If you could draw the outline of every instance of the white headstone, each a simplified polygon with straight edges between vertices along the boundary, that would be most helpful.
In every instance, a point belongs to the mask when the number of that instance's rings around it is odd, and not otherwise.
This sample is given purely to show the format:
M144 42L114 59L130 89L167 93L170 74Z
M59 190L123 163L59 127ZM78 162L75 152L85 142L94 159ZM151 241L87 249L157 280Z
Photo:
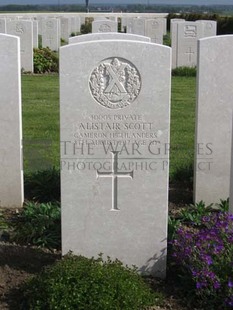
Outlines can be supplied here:
M217 36L215 35L217 35L217 23L216 21L208 20L198 20L198 22L201 22L204 26L204 32L203 37Z
M164 19L159 19L147 19L145 22L145 34L146 36L151 38L151 42L159 44L163 44L164 23Z
M60 45L59 30L59 20L54 18L48 19L50 18L43 20L42 21L42 47L49 47L51 50L56 51L57 51Z
M135 34L145 36L145 19L141 18L133 18L132 22L133 24L133 28L132 33Z
M60 34L61 38L67 42L68 42L69 38L71 34L71 20L68 18L63 17L61 18L60 19L60 25L61 33Z
M92 33L105 32L116 32L118 31L117 26L117 22L109 20L97 20L92 22Z
M172 68L176 68L177 66L177 54L178 36L178 23L182 22L186 22L185 21L184 19L171 19L170 24L170 34L171 38L172 56Z
M7 21L7 32L8 34L20 37L20 39L21 65L24 71L34 72L33 71L33 26L32 21L19 20L17 21Z
M183 67L181 66L191 67L195 67L197 64L197 40L203 37L203 30L204 26L202 23L194 22L182 22L177 24L178 33L177 42L178 42L177 49L177 67Z
M148 37L131 34L121 33L114 33L110 32L112 33L94 33L83 35L81 35L74 37L69 38L69 44L71 44L89 41L96 40L134 40L138 41L151 42L151 39Z
M166 267L168 190L168 159L170 94L170 48L146 42L118 40L106 40L72 44L60 48L60 88L61 147L62 250L63 254L69 251L89 257L96 256L101 252L113 258L118 258L125 264L138 266L142 273L165 277Z
M75 34L80 32L81 27L80 18L79 16L74 16L70 18L71 24L71 33L75 33Z
M0 34L0 82L0 91L1 95L0 106L0 207L22 207L24 197L23 192L22 144L22 128L21 105L21 82L20 51L20 41L18 37Z
M127 28L127 18L125 17L121 17L121 32L125 32L125 31Z
M2 18L0 20L0 33L6 33L6 19Z
M232 88L233 82L233 35L227 36L218 36L199 40L198 82L197 87L198 91L197 96L196 125L196 145L195 168L194 190L195 194L194 198L196 202L202 200L207 203L217 203L221 199L226 199L229 197L230 177L231 147L232 117L232 112L233 104L232 100L233 92Z
M33 23L33 48L38 48L38 22L34 20Z
M127 18L126 25L126 33L134 34L132 33L134 33L133 30L133 18Z

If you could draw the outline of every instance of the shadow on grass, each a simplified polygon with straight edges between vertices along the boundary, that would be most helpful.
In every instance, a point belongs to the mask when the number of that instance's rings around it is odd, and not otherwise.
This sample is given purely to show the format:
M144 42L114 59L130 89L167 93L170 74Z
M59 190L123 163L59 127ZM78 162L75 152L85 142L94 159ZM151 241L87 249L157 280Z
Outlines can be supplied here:
M60 202L60 170L54 167L51 169L43 170L29 173L25 174L24 182L25 190L25 200L35 201L40 203L55 202Z
M169 202L176 203L181 203L188 204L193 203L193 164L189 164L188 166L178 168L174 174L170 177L169 198Z

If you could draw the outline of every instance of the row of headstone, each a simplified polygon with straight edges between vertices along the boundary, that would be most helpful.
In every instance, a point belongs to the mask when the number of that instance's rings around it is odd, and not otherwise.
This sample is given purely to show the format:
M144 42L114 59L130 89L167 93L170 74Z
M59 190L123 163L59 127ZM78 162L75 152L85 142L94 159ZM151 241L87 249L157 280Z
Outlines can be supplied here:
M42 35L42 47L48 47L55 51L58 51L60 44L60 39L68 40L72 33L80 32L80 19L76 17L64 18L43 18L36 20L4 19L0 19L0 33L11 34L19 36L21 38L22 58L22 64L23 68L27 71L32 71L32 62L31 57L33 48L38 48L38 34ZM32 48L31 46L31 37L33 41ZM23 53L28 56L24 57ZM32 30L30 24L32 24ZM25 62L27 58L28 62Z
M107 34L91 34L81 41L70 40L70 44L60 50L60 99L61 131L61 187L62 217L62 250L64 254L70 251L90 257L97 256L100 252L122 260L125 264L138 266L141 272L164 277L166 269L166 249L168 200L169 134L170 129L171 49L167 47L150 43L148 39L127 34L121 39L122 34L113 34L113 38ZM230 184L232 125L232 106L231 102L233 77L232 68L233 36L221 36L199 40L198 48L199 54L197 88L195 179L195 200L209 203L230 197ZM18 37L0 35L1 71L1 109L0 136L2 140L0 151L1 170L0 189L1 206L21 206L23 199L22 164L22 154L21 143L22 137L20 81L20 46Z
M185 66L188 67L195 67L197 64L197 41L202 38L207 37L216 36L217 28L217 24L215 21L207 20L199 20L195 22L191 22L180 19L171 19L171 36L172 58L172 68L181 67Z
M166 34L166 19L164 18L149 19L141 18L122 18L122 32L126 31L127 33L132 34L140 35L149 37L153 43L163 44L163 35ZM92 33L111 32L118 32L118 22L106 19L101 19L99 20L94 20L92 23Z
M167 19L165 18L148 19L140 18L127 18L126 23L126 32L129 33L147 36L151 38L151 42L161 44L163 44L163 35L165 35L167 30Z

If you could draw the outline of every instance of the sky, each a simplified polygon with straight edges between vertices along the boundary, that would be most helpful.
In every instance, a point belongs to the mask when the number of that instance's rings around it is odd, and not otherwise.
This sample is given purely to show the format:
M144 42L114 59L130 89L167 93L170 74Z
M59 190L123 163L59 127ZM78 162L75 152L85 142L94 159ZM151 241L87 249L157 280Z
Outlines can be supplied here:
M89 4L105 3L124 4L131 4L135 3L140 4L173 4L177 5L182 4L187 4L194 5L192 4L201 5L222 4L220 5L228 4L232 4L233 6L233 0L89 0ZM0 0L0 5L15 4L84 4L86 0Z

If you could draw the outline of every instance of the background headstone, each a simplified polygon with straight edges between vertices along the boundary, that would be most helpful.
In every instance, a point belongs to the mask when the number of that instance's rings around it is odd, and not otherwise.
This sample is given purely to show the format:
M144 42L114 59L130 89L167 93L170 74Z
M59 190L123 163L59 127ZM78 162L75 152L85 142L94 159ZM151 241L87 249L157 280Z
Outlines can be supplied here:
M61 189L62 211L62 249L63 255L69 251L89 257L96 256L101 252L113 258L118 258L125 264L138 266L142 273L165 277L166 267L168 190L168 158L169 128L171 69L169 47L138 41L111 41L105 40L71 44L60 49L60 104L61 126Z
M145 22L145 36L150 37L152 43L163 44L164 23L164 19L147 19Z
M60 29L61 33L60 34L61 38L67 42L68 42L69 38L71 34L71 20L68 18L63 17L61 18L60 19Z
M28 21L22 20L17 20L15 21L7 21L7 32L8 34L20 37L20 45L21 63L21 67L22 67L24 71L28 71L33 72L34 68L33 65L33 26L32 21L26 20Z
M33 20L33 48L38 48L38 22L35 20Z
M51 18L46 19L42 20L42 47L48 47L52 50L57 52L60 45L59 25L60 21L58 19L52 18Z
M170 33L171 39L172 57L172 68L176 68L177 66L177 49L178 41L177 43L178 37L178 23L182 22L186 22L185 21L184 19L171 19L170 22Z
M217 34L217 23L216 21L208 20L198 20L198 22L202 23L204 26L203 33L204 31L203 37L205 37L216 36Z
M1 18L0 21L0 33L6 33L6 19Z
M21 77L20 73L21 69L20 64L20 39L17 37L1 34L0 35L0 82L0 91L1 95L0 106L0 207L22 207L24 197L23 192L22 144L22 129L21 106Z
M118 27L117 22L109 20L105 19L107 20L101 20L93 21L92 24L92 33L105 32L116 32L118 31Z
M132 33L135 34L145 36L145 19L143 18L133 18L132 22L133 24L133 28Z
M177 38L177 42L178 44L176 49L177 53L177 67L187 66L188 67L195 67L197 64L197 40L203 37L203 30L204 26L202 23L192 22L181 22L177 24L177 32L178 30Z
M92 34L81 35L74 37L69 38L69 44L71 44L89 41L96 40L134 40L138 41L151 42L151 39L148 37L131 34L121 33L90 33Z
M216 203L223 199L229 198L230 178L231 146L232 120L233 73L233 35L219 36L199 40L199 58L198 69L196 121L196 147L194 188L195 196L194 195L195 202L202 200L206 203Z

